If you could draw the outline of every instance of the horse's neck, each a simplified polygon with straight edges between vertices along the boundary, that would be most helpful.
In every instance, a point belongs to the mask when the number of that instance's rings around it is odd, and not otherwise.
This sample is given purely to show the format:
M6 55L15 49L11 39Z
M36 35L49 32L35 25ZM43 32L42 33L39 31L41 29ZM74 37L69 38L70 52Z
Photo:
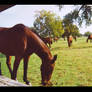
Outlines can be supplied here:
M47 52L43 51L39 51L34 53L37 55L44 61L48 60L49 61L51 59L49 54Z
M48 60L52 59L52 56L49 49L48 48L43 42L40 46L39 44L37 49L36 47L35 53L43 60ZM41 47L41 45L42 45L42 46Z
M40 36L38 36L34 33L32 31L28 34L30 34L29 41L30 39L29 43L31 47L32 45L32 49L30 49L34 51L33 52L39 56L42 60L45 59L51 59L52 57L51 53L50 52L50 51L46 45L39 37ZM33 43L32 41L33 39ZM31 39L31 37L32 37L32 38ZM31 42L32 42L32 43L31 44Z

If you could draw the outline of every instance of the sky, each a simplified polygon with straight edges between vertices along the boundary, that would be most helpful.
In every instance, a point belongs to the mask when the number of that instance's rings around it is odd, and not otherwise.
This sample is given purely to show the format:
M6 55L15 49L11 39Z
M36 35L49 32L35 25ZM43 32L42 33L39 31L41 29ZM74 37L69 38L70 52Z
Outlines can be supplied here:
M59 9L57 5L16 5L0 13L0 27L11 27L19 23L21 23L29 27L32 27L33 25L33 23L35 19L35 13L36 15L37 11L40 11L44 9L45 10L54 12L56 15L61 17L62 20L64 16L64 15L68 13L74 9L74 6L72 5L66 5L66 7L62 8L60 12ZM85 26L84 26L78 30L80 30L80 33L84 34L86 31L91 31L92 32L91 28L92 30L92 28L92 25L86 28Z

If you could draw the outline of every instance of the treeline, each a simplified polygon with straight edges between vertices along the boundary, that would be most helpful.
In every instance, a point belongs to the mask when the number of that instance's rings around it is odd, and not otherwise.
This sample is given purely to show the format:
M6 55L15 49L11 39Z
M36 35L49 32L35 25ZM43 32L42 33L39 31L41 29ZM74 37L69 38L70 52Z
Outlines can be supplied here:
M83 24L87 26L91 25L92 23L92 5L89 5L86 4L82 5L75 5L72 7L76 7L74 9L65 15L63 19L60 18L60 16L58 16L54 13L51 11L41 10L43 11L37 11L35 15L35 18L33 30L34 28L36 32L41 36L48 37L46 36L56 37L54 36L59 37L72 35L75 36L82 36L82 34L80 34L79 27L83 26L81 25ZM57 5L57 6L59 9L61 13L62 8L67 6L65 5ZM89 32L88 32L84 34L84 36L88 36ZM63 13L62 11L61 15Z
M92 34L92 32L88 31L84 33L83 36L90 36L88 35Z
M65 15L63 19L61 19L59 15L58 17L54 12L50 11L43 10L39 11L36 12L35 16L35 20L33 24L34 26L30 28L35 29L33 30L41 36L44 37L49 37L47 36L54 37L61 37L68 36L70 35L79 37L82 36L89 36L87 35L92 34L91 32L86 32L83 34L80 33L79 27L81 27L81 26L84 22L86 26L87 24L87 26L91 24L92 22L90 22L91 20L92 11L91 10L91 6L87 5L80 5L78 6L71 12ZM62 5L60 7L59 5L59 9L61 7L62 9ZM76 24L77 22L78 26Z
M51 11L42 10L37 12L36 12L35 16L35 20L33 24L35 26L30 28L35 30L34 31L40 35L40 36L45 37L49 37L47 36L54 37L60 37L67 36L71 35L80 37L81 35L79 31L79 29L76 24L75 26L74 24L69 22L67 18L61 19L60 16L58 16L54 13Z

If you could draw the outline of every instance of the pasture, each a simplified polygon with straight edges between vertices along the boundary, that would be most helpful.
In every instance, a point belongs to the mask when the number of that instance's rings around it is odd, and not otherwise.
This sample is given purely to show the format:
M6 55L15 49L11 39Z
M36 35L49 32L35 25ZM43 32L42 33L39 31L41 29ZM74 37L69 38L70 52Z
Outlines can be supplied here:
M88 39L85 37L81 37L80 39L79 37L75 43L75 40L73 40L72 47L69 48L67 44L67 41L64 41L62 38L58 40L59 41L53 43L51 48L51 52L53 55L56 54L58 55L56 62L55 68L53 72L51 80L53 84L53 86L59 87L66 86L92 86L92 43L86 43L86 39ZM37 55L33 54L30 58L28 66L28 71L27 76L28 74L28 80L31 82L32 86L41 86L41 75L40 68L41 62L40 58ZM10 78L10 74L6 64L6 59L4 55L0 54L0 60L2 68L2 72L3 76L6 76ZM23 60L22 60L19 66L17 77L17 79L19 82L23 82ZM12 56L12 68L13 66L14 56L13 58Z

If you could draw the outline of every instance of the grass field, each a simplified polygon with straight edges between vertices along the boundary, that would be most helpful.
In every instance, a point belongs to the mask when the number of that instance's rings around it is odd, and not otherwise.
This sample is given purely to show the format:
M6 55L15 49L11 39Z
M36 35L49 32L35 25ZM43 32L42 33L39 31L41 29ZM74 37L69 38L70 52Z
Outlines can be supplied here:
M82 38L78 38L76 42L73 39L73 43L71 48L68 48L67 41L62 40L64 39L57 40L59 41L52 44L51 52L53 55L56 54L58 55L56 62L55 68L53 72L53 74L51 80L53 84L53 86L59 86L57 87L68 86L92 86L92 43L86 43L86 38L84 37L80 37ZM41 61L39 57L34 54L30 57L30 59L28 67L28 79L34 87L35 86L41 86L41 78L40 69ZM2 72L4 76L10 77L10 75L8 69L6 65L6 61L4 60L6 60L4 55L0 54L0 62L2 62ZM20 65L18 70L17 79L19 82L23 82L23 61L21 61ZM12 56L12 68L13 66L14 56L13 58Z

